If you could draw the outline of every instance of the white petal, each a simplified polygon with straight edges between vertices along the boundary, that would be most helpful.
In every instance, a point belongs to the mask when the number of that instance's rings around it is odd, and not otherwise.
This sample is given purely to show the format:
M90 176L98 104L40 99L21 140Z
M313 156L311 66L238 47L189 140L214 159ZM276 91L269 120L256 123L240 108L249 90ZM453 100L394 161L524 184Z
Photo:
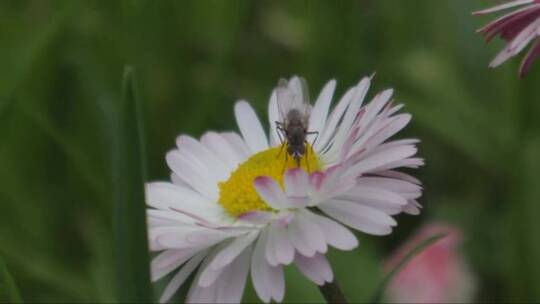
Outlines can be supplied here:
M185 303L198 303L202 304L213 303L219 303L217 296L217 290L215 286L207 287L203 287L197 284L192 284L187 297ZM194 279L197 280L197 277Z
M361 160L356 164L349 169L347 174L350 175L358 176L365 173L373 171L380 170L386 165L392 163L396 161L402 160L414 155L417 151L417 147L410 145L406 145L402 146L394 147L393 148L382 151L371 156Z
M383 212L389 215L394 215L400 213L405 205L407 204L407 200L406 196L389 191L381 188L369 186L361 186L359 185L349 191L345 194L338 197L338 199L342 199L373 208Z
M328 153L337 155L341 149L352 129L353 124L356 118L361 106L364 99L370 86L370 78L364 77L359 83L356 87L355 92L344 116L340 124L336 134L334 138L334 142L331 148Z
M194 190L190 185L183 180L183 179L173 172L170 174L170 178L172 183L182 187L187 188L193 190Z
M220 134L213 132L207 132L202 136L201 140L204 145L210 150L215 152L217 158L218 158L226 164L230 170L234 170L241 162L245 160L245 153L239 153L237 149L231 146L231 143Z
M162 225L174 226L175 225L187 225L196 223L196 220L194 218L184 214L170 210L150 209L146 209L147 216L149 221L154 220L160 220L164 221ZM152 227L155 225L147 224ZM158 224L154 226L159 226Z
M251 211L240 215L238 218L239 220L247 222L251 224L258 225L262 225L266 224L271 221L275 213L263 211Z
M297 212L297 214L293 221L288 225L288 229L287 231L292 244L303 256L312 257L317 252L325 253L327 249L326 241L324 235L317 224L311 221L308 215L304 214L301 212Z
M331 80L325 85L316 101L312 110L310 118L310 122L308 130L314 132L318 132L322 133L329 113L329 109L336 86L336 80ZM319 143L317 141L314 146L318 147ZM317 150L317 148L314 149Z
M280 144L280 139L278 133L279 132L276 127L276 122L280 121L277 99L276 91L274 90L271 95L268 107L269 122L270 130L270 146L275 146L279 144Z
M272 225L272 227L268 228L268 241L266 245L266 256L268 261L272 266L283 265L288 265L293 261L294 257L294 248L290 241L286 231L282 226L278 224L279 225Z
M209 266L212 269L216 270L224 267L231 263L240 253L252 243L258 235L258 231L254 231L244 235L240 236L235 239L226 247L218 253L212 261Z
M270 177L266 176L259 176L254 181L254 185L260 197L270 206L275 209L281 209L289 207L288 201L283 191L279 185L275 180Z
M217 186L218 178L213 176L212 174L199 166L198 163L189 158L184 154L180 153L178 150L174 150L167 153L166 158L167 164L174 172L177 175L185 182L189 184L193 188L203 195L208 198L215 201L218 197L218 188Z
M378 204L394 206L403 206L407 204L407 200L403 197L393 192L389 191L383 189L370 186L361 186L359 185L354 188L348 191L344 196L350 198L355 202L368 205L372 205L376 206Z
M212 256L207 256L204 260L198 271L196 276L193 282L186 298L186 303L217 303L218 299L216 297L217 293L217 289L215 286L205 287L199 285L195 282L198 282L202 273L206 268L208 263Z
M268 148L268 141L266 135L258 118L255 112L251 106L247 102L243 101L238 101L235 106L235 115L238 126L243 137L245 141L250 149L252 153L256 153L260 151L264 150Z
M324 235L326 242L330 245L338 249L343 250L352 250L358 246L358 241L354 234L346 228L340 224L324 216L321 216L310 212L312 220L315 221Z
M284 183L287 195L290 196L303 196L307 195L311 188L309 184L309 177L307 172L300 168L296 168L287 170L284 176Z
M209 229L201 227L160 227L152 230L151 233L155 233L157 242L169 248L188 248L209 247L227 238L235 236L242 233L237 231L233 232L222 230Z
M387 171L384 171L376 173L381 176L384 176L402 180L408 182L419 185L421 184L420 180L408 174L396 171L392 171L391 170Z
M340 100L331 113L325 126L324 131L320 136L320 140L318 138L316 146L319 148L316 150L319 154L326 150L327 146L335 134L337 124L341 119L351 100L357 87L353 87L348 90Z
M412 168L416 169L425 164L424 160L421 158L405 158L407 159L398 160L393 162L387 163L387 164L377 168L377 172L372 172L374 173L378 173L378 171L385 171L402 167L408 168Z
M151 265L151 273L152 281L156 281L169 273L177 268L184 263L200 250L198 249L170 249L164 251L158 255L152 260Z
M284 276L282 266L276 266L274 267L268 264L265 254L266 238L266 232L263 231L256 245L252 256L251 265L251 274L254 288L261 300L266 303L269 303L272 298L279 303L283 300L285 287L284 282Z
M209 200L209 199L190 189L169 183L161 182L146 183L146 204L152 207L163 210L173 210L188 215L194 215L195 217L212 220L221 217L223 214L223 208L219 205Z
M367 147L373 147L378 145L382 143L397 133L405 127L410 121L412 117L410 114L400 114L393 117L387 122L385 126L380 129L375 135L369 138L365 145Z
M238 154L239 155L241 155L240 162L242 162L246 159L251 155L251 152L245 141L237 133L233 132L223 132L219 134L228 141L230 145Z
M389 102L391 97L393 93L393 89L386 89L376 95L373 99L366 107L366 111L362 118L360 123L363 128L366 128L370 126L374 120L384 107Z
M206 255L208 251L205 251L200 253L187 262L185 266L173 277L165 289L160 298L159 302L163 303L168 301L180 287L200 263Z
M403 212L412 215L417 215L420 213L420 209L423 207L415 200L410 200L407 205L403 207Z
M202 144L198 141L191 137L186 135L180 135L176 141L179 150L191 154L195 158L202 161L207 169L208 170L212 171L213 175L217 176L219 180L224 180L228 178L230 171L230 169L226 166L224 161L218 158L217 154L223 153L221 149L213 150L209 150L206 146Z
M249 269L250 262L251 248L247 248L234 260L232 264L228 266L226 270L223 274L223 279L219 280L214 288L217 288L216 299L221 303L241 303L244 290Z
M421 196L422 192L422 187L417 184L395 178L377 177L362 177L357 179L358 186L365 186L390 191L395 193L407 199L415 199Z
M320 254L316 254L315 256L311 257L305 257L301 255L296 255L295 260L295 264L302 273L314 283L320 286L333 281L333 273L330 265L328 261L324 255Z
M391 233L391 226L397 225L396 224L395 220L383 212L352 202L340 200L335 200L331 203L318 206L325 213L346 225L369 234L378 235L385 235Z
M199 277L197 281L193 284L197 284L202 287L209 287L213 285L220 276L228 267L223 267L215 270L211 269L208 265L205 265L205 268L201 267L202 272L201 272ZM211 287L214 288L216 287Z

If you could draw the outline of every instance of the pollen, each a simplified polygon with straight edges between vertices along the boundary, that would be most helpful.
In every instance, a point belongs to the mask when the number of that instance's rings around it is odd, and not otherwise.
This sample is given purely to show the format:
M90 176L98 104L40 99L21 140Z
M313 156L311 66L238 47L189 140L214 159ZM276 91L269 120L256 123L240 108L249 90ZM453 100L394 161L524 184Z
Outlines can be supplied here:
M283 175L288 168L297 168L297 163L286 151L286 146L283 145L262 151L253 155L244 162L238 166L236 170L232 172L228 180L218 184L220 194L219 203L228 213L235 217L237 217L247 212L256 211L270 211L274 210L260 198L254 186L254 179L260 176L269 176L278 182L283 189ZM304 155L300 158L300 167L309 172L319 171L323 165L312 147L309 144Z

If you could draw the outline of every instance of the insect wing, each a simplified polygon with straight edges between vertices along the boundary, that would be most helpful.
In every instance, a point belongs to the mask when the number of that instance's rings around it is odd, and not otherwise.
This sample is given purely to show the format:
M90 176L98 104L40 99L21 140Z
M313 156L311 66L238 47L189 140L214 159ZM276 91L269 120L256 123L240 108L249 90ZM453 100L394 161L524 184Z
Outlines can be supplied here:
M292 101L293 97L289 89L288 82L286 79L280 79L277 86L276 90L277 102L280 119L281 123L286 123L287 114L293 107Z
M302 78L294 77L288 82L284 79L280 79L276 90L278 109L282 120L285 124L288 113L292 110L295 109L302 113L304 122L307 124L311 110L311 106L309 102L309 95L306 81Z

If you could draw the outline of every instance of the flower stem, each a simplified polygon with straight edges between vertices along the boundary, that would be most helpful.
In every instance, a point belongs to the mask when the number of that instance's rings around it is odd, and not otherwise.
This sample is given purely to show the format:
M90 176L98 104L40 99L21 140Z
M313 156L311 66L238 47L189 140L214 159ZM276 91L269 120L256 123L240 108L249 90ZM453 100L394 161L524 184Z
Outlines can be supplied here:
M345 297L335 279L334 280L334 281L330 283L326 283L326 284L318 287L320 291L324 297L327 303L343 303L343 304L347 303L347 301Z

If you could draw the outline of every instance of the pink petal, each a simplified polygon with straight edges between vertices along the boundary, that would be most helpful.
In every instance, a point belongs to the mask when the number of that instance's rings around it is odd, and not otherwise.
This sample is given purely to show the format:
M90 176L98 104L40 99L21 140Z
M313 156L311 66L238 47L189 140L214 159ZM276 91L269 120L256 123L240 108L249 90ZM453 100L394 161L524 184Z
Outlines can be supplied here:
M476 15L486 14L510 8L517 6L531 3L535 1L536 0L514 0L516 1L512 1L505 3L486 9L474 12L472 14Z
M510 42L513 55L517 54L527 46L533 38L537 37L537 31L540 27L540 15L534 22L530 24L525 28Z
M519 71L519 76L522 78L527 74L532 64L540 55L540 40L538 37L537 39L529 51L525 56L520 66Z

